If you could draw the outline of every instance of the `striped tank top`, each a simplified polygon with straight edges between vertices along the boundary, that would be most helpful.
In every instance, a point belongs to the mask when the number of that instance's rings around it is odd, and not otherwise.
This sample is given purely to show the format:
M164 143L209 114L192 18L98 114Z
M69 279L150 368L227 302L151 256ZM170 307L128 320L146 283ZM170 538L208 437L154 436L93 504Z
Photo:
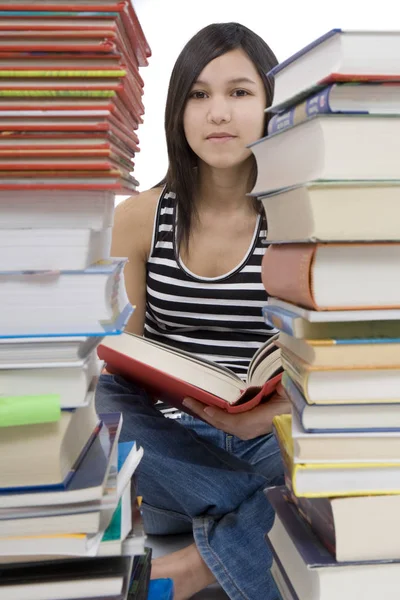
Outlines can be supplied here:
M146 309L144 331L145 337L194 354L227 367L244 379L251 357L275 330L265 325L261 311L267 300L267 295L261 280L261 261L265 251L266 230L263 226L264 220L259 216L248 252L239 265L229 272L219 277L200 277L191 272L182 262L176 244L176 219L177 205L174 193L163 190L160 196L155 218L151 251L147 265L146 292Z

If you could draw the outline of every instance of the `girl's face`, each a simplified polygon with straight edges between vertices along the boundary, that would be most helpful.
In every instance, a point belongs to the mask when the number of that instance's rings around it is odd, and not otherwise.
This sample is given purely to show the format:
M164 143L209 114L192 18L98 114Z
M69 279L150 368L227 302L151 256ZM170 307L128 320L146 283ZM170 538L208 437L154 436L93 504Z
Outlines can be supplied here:
M193 85L185 107L183 120L184 130L188 144L196 155L205 163L215 168L228 168L240 165L253 153L245 146L263 136L265 115L266 97L264 85L253 63L242 49L235 49L213 60L207 64Z

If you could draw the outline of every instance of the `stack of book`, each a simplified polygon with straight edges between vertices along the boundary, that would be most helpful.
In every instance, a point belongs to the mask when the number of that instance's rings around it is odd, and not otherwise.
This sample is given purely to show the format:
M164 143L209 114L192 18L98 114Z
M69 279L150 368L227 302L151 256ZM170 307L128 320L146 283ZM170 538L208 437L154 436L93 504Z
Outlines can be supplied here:
M18 0L0 4L0 304L0 597L10 599L126 598L136 576L138 592L131 597L144 597L150 557L144 554L144 538L137 501L134 473L143 453L134 443L119 443L122 414L97 415L93 398L98 374L97 346L104 336L120 334L132 310L125 292L123 274L125 259L109 257L115 193L134 193L138 184L131 173L138 140L135 130L141 122L143 85L138 68L146 65L151 52L130 1L56 0L39 5Z
M394 597L400 584L400 218L400 32L357 32L333 30L278 66L269 74L275 78L275 94L269 123L270 135L251 146L258 164L258 178L252 193L264 204L268 225L268 246L262 263L262 279L270 298L263 312L267 323L280 329L278 342L284 371L282 382L292 404L291 414L274 418L274 428L283 456L286 486L267 490L267 496L277 513L273 527L266 537L274 556L272 572L284 599L315 600Z

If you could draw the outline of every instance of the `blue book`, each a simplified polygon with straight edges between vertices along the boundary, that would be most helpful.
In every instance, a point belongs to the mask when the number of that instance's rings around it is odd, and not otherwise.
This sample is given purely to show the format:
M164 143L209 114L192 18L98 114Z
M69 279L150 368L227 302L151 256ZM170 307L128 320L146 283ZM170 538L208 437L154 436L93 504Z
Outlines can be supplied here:
M362 404L363 403L348 403L344 404L335 402L319 404L308 404L300 389L285 371L282 378L282 384L291 402L294 411L304 430L308 433L347 433L400 432L400 403L387 402Z
M150 580L149 584L149 588L147 600L173 600L173 588L174 588L172 579L166 578L162 579L156 579Z
M335 93L338 90L352 90L358 89L362 93L368 85L363 86L359 84L358 88L352 84L332 84L322 89L309 97L301 103L296 105L281 113L274 115L268 124L268 135L273 134L298 124L318 114L342 113L347 114L369 114L372 110L354 110L354 99L350 99L338 107L334 107L335 97ZM397 110L400 112L400 102ZM372 86L376 89L380 86ZM360 106L364 105L360 100Z
M105 491L108 478L114 473L116 487L118 457L117 452L118 439L122 425L122 413L108 413L98 415L101 420L101 427L78 466L64 487L60 486L39 486L22 488L2 489L0 493L0 508L54 505L84 502L100 502Z
M272 134L294 126L318 114L385 114L400 114L400 85L381 83L340 83L326 86L300 103L293 106L287 110L274 115L268 123L268 134Z
M119 442L118 445L118 472L120 472L126 460L131 452L136 446L136 445L135 441L128 441L124 442Z
M265 305L261 310L266 324L296 338L303 339L333 339L337 344L362 343L372 340L376 343L383 343L398 342L400 331L398 320L375 320L371 314L378 311L341 311L342 316L340 320L324 321L311 321L307 318L310 313L316 313L288 303L280 302L291 308L284 307L274 303ZM359 319L360 315L353 315L352 321L352 313L368 312L364 319ZM384 318L384 313L389 311L379 311L380 315ZM296 308L300 312L293 312ZM325 311L329 314L334 311ZM330 315L326 314L327 320Z

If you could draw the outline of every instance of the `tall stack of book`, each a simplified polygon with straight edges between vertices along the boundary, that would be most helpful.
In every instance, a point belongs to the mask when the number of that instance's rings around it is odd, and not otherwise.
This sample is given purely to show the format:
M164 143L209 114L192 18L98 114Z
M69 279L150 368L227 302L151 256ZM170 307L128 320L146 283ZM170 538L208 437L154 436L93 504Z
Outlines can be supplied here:
M151 53L131 2L110 0L54 0L39 4L19 1L0 2L0 488L0 598L13 599L126 598L135 580L135 598L144 597L150 554L144 555L144 537L137 503L134 472L143 452L135 443L119 443L122 414L97 415L93 397L98 373L96 347L105 336L120 334L132 310L125 292L123 277L124 258L109 258L115 193L134 193L138 184L132 174L134 154L138 151L136 130L143 119L143 84L138 67L145 66Z
M258 178L252 193L262 201L267 215L269 245L263 258L262 279L270 298L263 312L267 323L280 329L278 343L284 368L283 383L292 405L292 414L274 418L274 427L284 462L286 487L274 488L265 492L276 512L275 524L266 537L274 556L272 572L283 599L309 600L392 598L398 594L400 578L400 161L400 32L332 31L275 68L270 74L275 78L275 94L269 126L271 135L251 145L258 164Z

